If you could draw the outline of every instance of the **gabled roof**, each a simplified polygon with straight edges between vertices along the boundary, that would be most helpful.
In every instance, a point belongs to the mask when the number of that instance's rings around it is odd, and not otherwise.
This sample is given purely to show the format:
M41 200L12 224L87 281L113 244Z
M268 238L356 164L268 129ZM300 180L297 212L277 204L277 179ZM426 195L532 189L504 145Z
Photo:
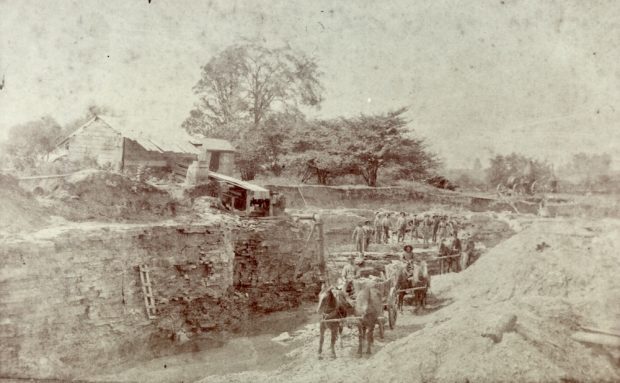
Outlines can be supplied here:
M113 117L97 115L62 140L57 146L60 146L72 137L81 133L89 126L93 123L98 120L102 121L105 125L123 137L127 138L136 142L149 151L164 152L187 153L199 154L200 150L191 143L196 140L183 131L175 132L174 136L164 137L155 137L155 135L146 133L128 128L127 124L123 121Z

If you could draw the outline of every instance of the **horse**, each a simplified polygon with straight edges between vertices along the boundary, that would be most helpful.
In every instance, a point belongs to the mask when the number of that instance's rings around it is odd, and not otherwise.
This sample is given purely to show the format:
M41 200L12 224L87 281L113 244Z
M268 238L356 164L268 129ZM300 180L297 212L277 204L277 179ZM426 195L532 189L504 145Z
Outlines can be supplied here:
M367 343L366 354L370 354L372 345L374 341L374 328L379 322L379 318L383 312L383 305L381 293L377 287L372 283L358 281L354 281L354 288L356 293L355 312L356 317L360 317L358 325L359 336L358 349L358 355L361 356L362 354L364 338L367 338Z
M331 357L336 358L335 350L334 346L337 339L338 335L342 333L342 326L339 321L327 322L323 320L340 319L344 318L352 313L353 309L344 296L344 294L341 290L337 290L331 287L326 287L324 284L319 295L319 300L317 308L317 312L321 314L320 335L320 340L318 353L319 355L319 359L323 359L321 355L324 339L324 333L329 327L331 334L331 341L330 345L331 349Z
M414 305L418 307L425 308L426 306L426 301L427 289L430 288L430 275L428 271L427 265L425 261L422 261L419 266L417 264L414 268L412 280L413 287L418 288L424 287L422 289L418 289L414 291Z
M414 287L410 279L410 276L407 270L407 265L402 262L400 263L396 263L386 266L386 273L392 284L397 292L397 299L396 303L397 309L399 309L402 314L403 311L404 296L407 294L404 290Z

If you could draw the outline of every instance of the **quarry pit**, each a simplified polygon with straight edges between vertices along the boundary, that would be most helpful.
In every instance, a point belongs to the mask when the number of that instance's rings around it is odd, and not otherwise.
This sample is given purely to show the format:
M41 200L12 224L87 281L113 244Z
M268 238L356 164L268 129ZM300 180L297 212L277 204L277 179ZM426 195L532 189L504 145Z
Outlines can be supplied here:
M140 200L128 191L129 198L90 196L80 182L94 183L97 189L125 187L129 191L137 185L112 182L100 174L90 175L68 187L52 185L48 194L35 198L7 182L1 194L6 204L3 221L13 223L3 228L0 240L1 271L0 320L0 377L13 378L102 381L267 381L296 381L293 372L327 381L338 375L345 381L365 379L352 370L358 364L351 353L356 337L353 330L344 330L345 348L338 351L340 358L331 364L319 363L315 359L318 325L314 308L325 275L337 276L352 251L351 230L357 223L370 219L376 210L405 211L402 198L382 198L382 205L367 203L373 196L354 206L326 196L324 204L294 201L283 216L259 218L242 217L216 209L207 199L165 201L157 190L149 192L157 196L156 202ZM618 264L609 255L616 245L608 228L617 228L612 217L600 225L583 218L544 218L497 209L477 212L465 203L455 203L422 193L420 198L409 200L411 212L446 212L457 219L475 239L479 260L464 272L440 275L435 263L429 265L435 281L426 312L404 311L394 331L388 331L370 361L377 365L377 379L393 355L392 349L410 353L406 342L430 342L438 356L451 350L438 335L442 330L460 337L459 316L477 330L482 325L492 328L504 319L490 307L510 305L525 338L556 365L555 379L574 362L553 356L554 347L582 347L579 342L562 341L581 325L597 324L585 312L608 312L611 321L616 313L608 307L620 289L597 269L584 269L589 276L582 278L557 255L568 256L575 265L582 264L574 251L594 252L603 271ZM377 269L398 258L403 243L371 244L364 266ZM438 360L419 359L420 382L433 375L449 381L456 376ZM583 362L598 366L602 378L618 376L617 361L604 350ZM600 304L591 305L580 294L576 302L557 297L563 283L597 294ZM429 261L437 254L436 247L425 248L413 240L416 256ZM545 240L552 245L548 258L534 259L536 244ZM477 368L468 372L473 379L501 375L495 366L488 371ZM467 355L467 347L478 348L479 355L487 355L491 349L475 340L460 351ZM298 216L318 216L323 234L319 237L312 220L298 220ZM527 298L517 301L507 289L512 285ZM476 317L478 308L490 309L487 321ZM552 299L554 310L541 310L538 303ZM581 238L585 240L564 247L565 238ZM140 219L132 219L131 210L140 205ZM563 320L572 309L576 316L572 321ZM587 280L602 275L594 286ZM543 320L555 323L541 329ZM572 370L566 377L583 376ZM78 210L87 202L91 210ZM141 193L140 198L148 199L149 193ZM81 190L80 198L75 198L75 190ZM98 219L84 219L94 213ZM430 331L434 340L424 337ZM397 375L387 381L400 381ZM531 261L514 263L518 258ZM501 359L501 353L490 357Z

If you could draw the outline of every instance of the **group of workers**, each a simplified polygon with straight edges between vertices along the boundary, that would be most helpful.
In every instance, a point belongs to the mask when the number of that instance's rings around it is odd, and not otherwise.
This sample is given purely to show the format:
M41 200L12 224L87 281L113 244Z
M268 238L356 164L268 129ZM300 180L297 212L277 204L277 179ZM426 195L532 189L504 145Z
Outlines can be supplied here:
M375 216L374 223L368 220L363 223L359 223L355 228L352 235L352 239L358 253L363 254L368 248L372 239L374 238L374 243L381 244L387 244L392 236L396 236L396 242L401 243L405 241L408 233L412 241L423 242L425 249L432 243L441 242L444 238L458 237L459 223L454 217L450 217L446 215L409 215L404 212L397 213L391 212L384 212L376 211Z
M375 215L374 223L368 220L358 224L353 231L352 238L356 251L362 259L371 242L379 244L388 244L391 237L396 237L396 243L402 243L410 236L412 242L423 243L423 247L428 248L430 243L438 244L438 257L446 267L446 271L457 271L466 268L473 260L475 249L475 244L473 238L470 234L460 231L461 225L453 216L435 214L413 215L402 212L398 213L377 211ZM350 261L342 271L342 277L344 281L350 281L357 276L358 269L352 255ZM406 244L399 259L406 264L408 268L413 267L414 260L413 245ZM463 240L465 245L463 250Z

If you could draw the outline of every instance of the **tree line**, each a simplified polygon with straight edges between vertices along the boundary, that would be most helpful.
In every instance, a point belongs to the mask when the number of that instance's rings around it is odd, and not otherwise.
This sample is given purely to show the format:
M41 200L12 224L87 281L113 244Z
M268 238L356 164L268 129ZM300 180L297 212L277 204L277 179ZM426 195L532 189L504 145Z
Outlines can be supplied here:
M352 178L369 186L377 186L382 179L389 183L405 180L421 180L442 188L453 188L458 185L466 189L491 190L502 188L528 192L551 191L561 181L576 191L592 190L603 185L610 190L616 188L620 183L611 168L612 159L609 154L575 154L569 162L556 168L550 163L516 153L493 156L484 170L478 158L471 171L449 176L435 153L429 150L423 139L416 134L406 117L407 107L368 115L309 120L302 110L309 108L319 108L324 98L321 72L316 61L303 53L287 46L273 49L254 44L242 44L228 47L210 59L201 69L201 77L193 88L198 100L181 125L189 134L231 140L237 149L235 164L242 180L252 180L261 173L327 185ZM1 159L4 169L9 168L23 174L43 174L47 172L68 172L89 164L47 164L44 159L58 141L97 114L114 114L109 108L90 106L83 116L63 127L49 116L12 127L5 142L0 143Z

